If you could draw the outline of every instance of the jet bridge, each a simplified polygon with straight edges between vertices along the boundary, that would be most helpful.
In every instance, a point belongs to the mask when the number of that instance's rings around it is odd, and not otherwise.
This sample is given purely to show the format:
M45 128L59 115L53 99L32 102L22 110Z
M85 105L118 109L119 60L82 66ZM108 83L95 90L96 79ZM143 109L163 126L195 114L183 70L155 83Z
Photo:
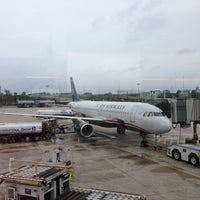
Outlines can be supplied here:
M200 100L198 99L179 99L171 103L172 107L172 123L175 124L180 124L181 127L191 125L193 129L193 142L196 143L198 139L197 132L197 124L200 124Z
M175 125L175 123L179 123L183 125L190 125L190 123L196 121L196 122L200 122L200 100L198 99L179 99L174 102L172 102L172 121Z

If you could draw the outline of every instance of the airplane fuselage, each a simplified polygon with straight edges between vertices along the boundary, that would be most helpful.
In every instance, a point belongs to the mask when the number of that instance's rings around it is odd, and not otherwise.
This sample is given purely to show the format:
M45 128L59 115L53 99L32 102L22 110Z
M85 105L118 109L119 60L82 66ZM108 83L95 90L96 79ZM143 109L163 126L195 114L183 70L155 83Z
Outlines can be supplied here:
M99 125L107 127L109 126L116 126L123 125L127 129L136 130L140 132L152 134L156 134L165 133L170 131L172 127L170 120L166 117L160 109L150 104L145 103L133 102L117 102L95 101L79 101L70 103L71 109L77 113L81 113L84 116L89 117L93 117L93 118L97 117L102 119L104 123L90 122Z

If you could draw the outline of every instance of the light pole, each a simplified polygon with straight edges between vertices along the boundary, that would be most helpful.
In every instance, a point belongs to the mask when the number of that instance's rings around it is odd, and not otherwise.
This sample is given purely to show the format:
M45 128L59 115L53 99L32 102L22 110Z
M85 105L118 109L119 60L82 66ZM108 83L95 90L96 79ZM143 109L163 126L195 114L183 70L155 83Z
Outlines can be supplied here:
M49 90L49 85L46 85L47 91L46 89L47 95L49 91L48 88Z
M140 88L139 90L140 83L137 83L138 93L138 103L140 99Z

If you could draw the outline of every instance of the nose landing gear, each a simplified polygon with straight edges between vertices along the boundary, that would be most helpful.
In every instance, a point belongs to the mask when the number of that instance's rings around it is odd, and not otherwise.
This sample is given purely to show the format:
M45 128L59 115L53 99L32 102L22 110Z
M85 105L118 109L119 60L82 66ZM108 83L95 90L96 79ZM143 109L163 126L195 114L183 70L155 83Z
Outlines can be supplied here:
M140 134L141 138L142 136L141 147L148 147L148 141L146 139L147 133L141 132Z

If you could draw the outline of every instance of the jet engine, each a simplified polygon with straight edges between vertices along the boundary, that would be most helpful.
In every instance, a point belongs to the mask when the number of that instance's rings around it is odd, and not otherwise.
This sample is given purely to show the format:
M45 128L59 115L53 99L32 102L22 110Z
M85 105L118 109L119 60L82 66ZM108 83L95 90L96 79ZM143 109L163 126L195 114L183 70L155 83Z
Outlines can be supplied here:
M82 136L82 137L87 138L91 137L93 134L93 129L92 125L91 125L88 123L82 120L76 120L74 124L74 128L75 132L76 132Z

